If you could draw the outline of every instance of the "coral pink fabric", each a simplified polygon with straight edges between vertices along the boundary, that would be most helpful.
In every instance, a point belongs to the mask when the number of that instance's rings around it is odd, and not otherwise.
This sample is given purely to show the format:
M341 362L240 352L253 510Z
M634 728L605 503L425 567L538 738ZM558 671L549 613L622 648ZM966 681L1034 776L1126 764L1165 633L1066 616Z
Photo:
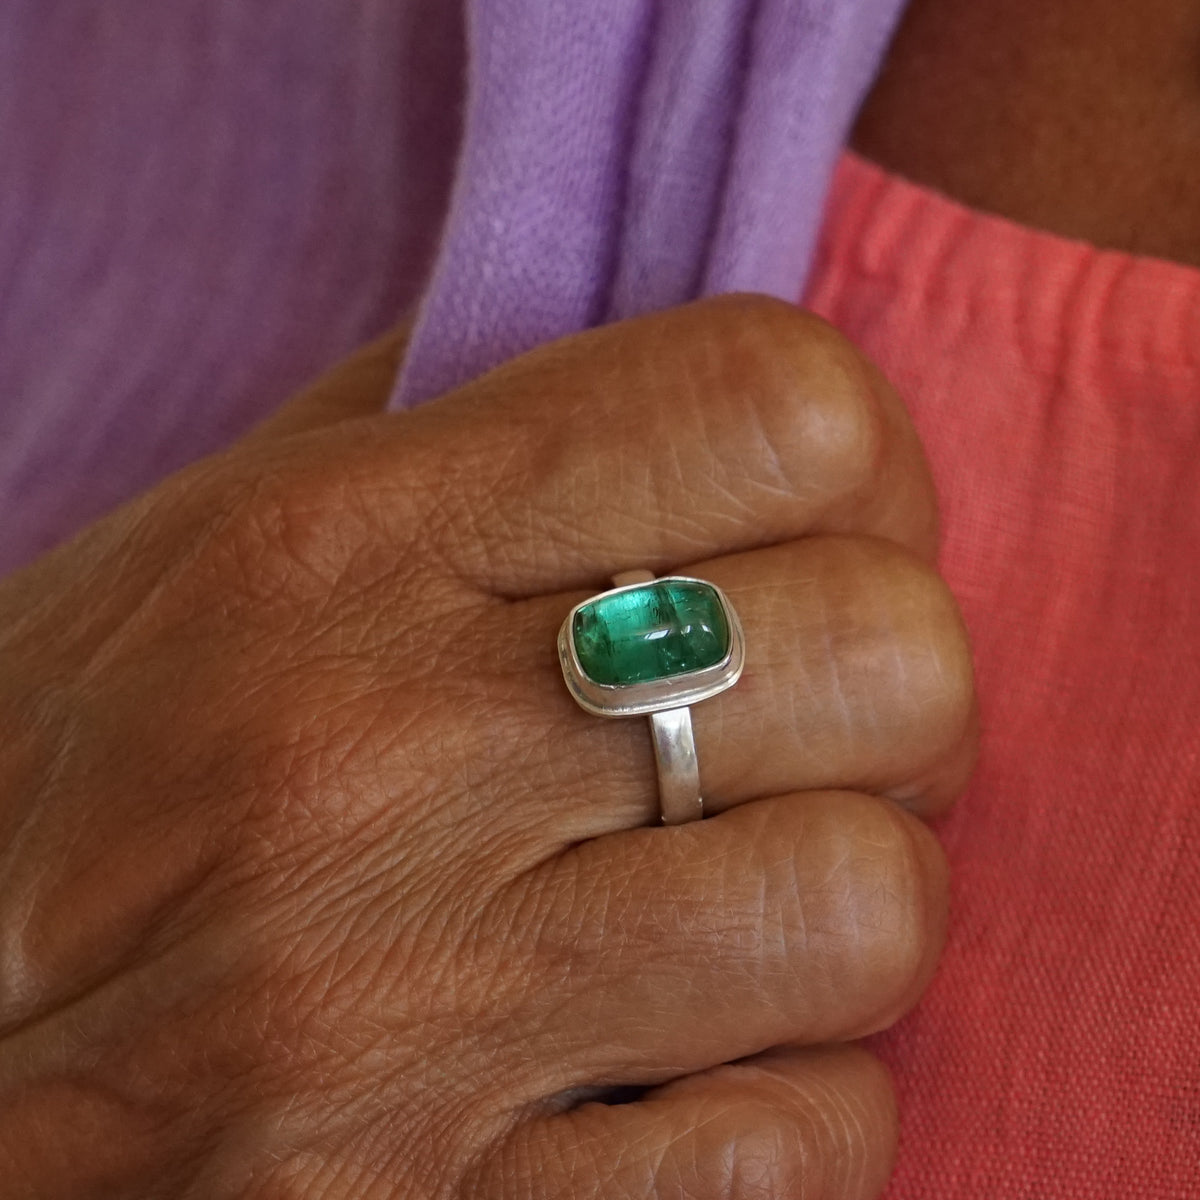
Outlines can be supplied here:
M905 396L928 449L944 507L943 565L973 633L986 728L981 768L970 793L940 828L954 868L952 926L943 968L917 1012L877 1043L897 1077L903 1111L901 1159L889 1200L1200 1198L1200 271L1104 251L977 214L848 155L839 167L819 258L806 302L842 329L882 366Z

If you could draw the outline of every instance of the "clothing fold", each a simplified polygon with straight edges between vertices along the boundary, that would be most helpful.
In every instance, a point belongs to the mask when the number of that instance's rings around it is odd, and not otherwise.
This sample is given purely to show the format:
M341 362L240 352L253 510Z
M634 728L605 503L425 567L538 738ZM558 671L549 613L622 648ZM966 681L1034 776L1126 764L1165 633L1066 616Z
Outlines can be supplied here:
M901 0L615 0L601 9L535 0L469 0L465 131L449 216L393 404L404 408L438 394L535 345L593 325L731 290L751 290L794 300L802 290L833 165L900 12Z

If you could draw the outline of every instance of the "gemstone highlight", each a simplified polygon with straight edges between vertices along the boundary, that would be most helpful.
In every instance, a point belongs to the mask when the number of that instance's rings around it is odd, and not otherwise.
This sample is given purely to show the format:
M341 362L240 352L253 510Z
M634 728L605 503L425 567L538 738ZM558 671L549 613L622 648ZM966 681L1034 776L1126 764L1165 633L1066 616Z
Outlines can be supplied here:
M571 631L575 653L585 675L597 684L619 686L665 679L718 665L730 651L730 629L722 601L714 586L698 581L666 578L598 597L581 606L575 613Z

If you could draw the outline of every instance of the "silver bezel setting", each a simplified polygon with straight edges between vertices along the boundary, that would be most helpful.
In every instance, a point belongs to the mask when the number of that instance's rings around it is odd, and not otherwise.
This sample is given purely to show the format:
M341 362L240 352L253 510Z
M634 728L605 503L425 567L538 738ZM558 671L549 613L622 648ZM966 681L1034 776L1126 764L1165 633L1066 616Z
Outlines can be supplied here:
M561 627L558 638L558 655L567 687L580 706L593 715L609 717L636 717L691 705L713 697L733 686L742 674L745 658L744 634L739 618L722 590L710 581L692 577L673 575L654 579L653 583L687 582L701 584L713 590L722 608L729 631L729 650L721 662L704 669L664 679L621 685L598 684L585 674L577 656L572 634L575 616L579 609L601 598L650 586L646 581L598 592L571 609Z

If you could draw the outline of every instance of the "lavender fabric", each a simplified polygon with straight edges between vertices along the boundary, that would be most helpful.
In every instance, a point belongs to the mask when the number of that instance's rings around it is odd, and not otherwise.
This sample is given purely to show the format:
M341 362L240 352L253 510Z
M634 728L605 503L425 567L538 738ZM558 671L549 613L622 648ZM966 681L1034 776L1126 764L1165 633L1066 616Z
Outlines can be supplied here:
M469 6L470 83L464 141L446 234L394 403L404 405L432 396L545 339L723 290L755 290L793 299L800 295L833 163L903 5L900 0L614 0L602 4L477 0Z
M172 470L229 443L321 370L392 323L416 300L427 274L450 187L461 119L463 14L450 0L119 0L0 0L0 574L20 564Z
M410 355L392 402L415 404L542 340L602 321L733 288L799 295L832 164L892 28L902 0L465 0L360 0L352 5L316 0L127 0L10 0L0 7L0 572L13 568L176 467L230 442L303 382L423 298Z

